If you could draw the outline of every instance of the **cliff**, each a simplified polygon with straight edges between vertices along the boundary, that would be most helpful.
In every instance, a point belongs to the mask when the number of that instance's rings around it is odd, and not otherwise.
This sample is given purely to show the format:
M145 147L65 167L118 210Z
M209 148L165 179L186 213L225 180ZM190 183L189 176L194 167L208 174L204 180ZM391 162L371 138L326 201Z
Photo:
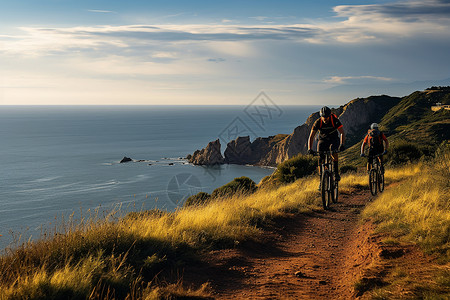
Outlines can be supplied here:
M205 149L200 150L196 150L192 155L187 156L189 162L198 165L209 165L222 164L224 163L224 159L221 153L221 145L219 139L208 143Z
M264 138L260 137L251 142L249 137L240 137L228 143L224 153L224 163L235 164L248 164L264 166L275 166L284 161L300 153L306 155L307 147L307 143L312 126L315 120L319 118L319 113L315 112L309 116L305 123L295 128L291 134L287 135L281 134ZM358 98L351 101L345 105L332 110L339 118L343 124L347 139L346 145L350 146L360 141L370 124L374 122L380 122L382 117L393 107L398 104L401 98L386 96L373 96L366 98ZM198 156L197 150L193 156Z

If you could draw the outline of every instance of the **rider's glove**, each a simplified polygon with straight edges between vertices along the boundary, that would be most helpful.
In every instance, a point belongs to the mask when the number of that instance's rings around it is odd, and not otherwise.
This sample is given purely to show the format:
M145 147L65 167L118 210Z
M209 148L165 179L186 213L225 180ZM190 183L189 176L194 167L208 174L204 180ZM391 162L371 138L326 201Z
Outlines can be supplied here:
M339 149L339 151L344 151L345 149L345 148L344 144L340 144Z
M308 149L307 153L310 155L314 155L314 151L312 149Z
M361 157L365 157L366 155L363 153L360 154Z

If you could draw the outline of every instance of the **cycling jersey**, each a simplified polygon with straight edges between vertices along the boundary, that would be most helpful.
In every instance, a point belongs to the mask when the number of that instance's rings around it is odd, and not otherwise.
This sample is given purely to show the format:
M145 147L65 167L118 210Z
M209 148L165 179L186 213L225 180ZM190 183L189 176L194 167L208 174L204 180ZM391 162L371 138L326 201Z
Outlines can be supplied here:
M384 151L384 148L383 141L387 142L387 139L383 132L378 132L378 134L374 136L371 136L369 132L364 139L364 143L368 145L369 147L369 152L376 154L378 154Z
M329 123L326 123L320 118L314 122L312 129L314 131L319 131L319 140L334 140L339 137L338 130L340 128L344 126L342 124L335 114L331 114Z

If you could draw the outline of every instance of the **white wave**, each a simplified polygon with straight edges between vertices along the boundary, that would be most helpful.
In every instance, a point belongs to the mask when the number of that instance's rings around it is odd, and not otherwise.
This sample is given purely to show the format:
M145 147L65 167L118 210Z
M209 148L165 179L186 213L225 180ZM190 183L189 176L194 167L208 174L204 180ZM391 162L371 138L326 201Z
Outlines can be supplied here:
M56 179L61 178L61 176L54 176L52 177L45 177L36 179L29 182L30 183L36 183L47 182L52 181Z
M28 193L41 192L50 191L52 190L57 191L63 189L79 184L80 182L76 183L73 183L56 186L46 187L33 188L25 189L18 189L14 191L17 193Z

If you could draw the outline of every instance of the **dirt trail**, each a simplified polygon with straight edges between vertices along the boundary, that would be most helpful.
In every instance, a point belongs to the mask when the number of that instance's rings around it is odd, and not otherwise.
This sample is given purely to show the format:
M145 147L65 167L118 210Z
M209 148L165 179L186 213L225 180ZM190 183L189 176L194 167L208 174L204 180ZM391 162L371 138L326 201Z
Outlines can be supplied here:
M302 214L276 221L274 227L264 233L266 242L255 245L247 245L239 249L231 249L210 252L205 259L207 263L183 275L188 282L210 282L218 299L354 299L354 283L363 265L371 263L372 249L368 249L374 244L368 242L373 230L370 224L362 225L358 223L360 213L371 197L367 191L357 191L351 194L341 194L338 204L332 204L331 209L327 211L320 210L306 215Z
M274 220L273 225L264 229L261 243L248 243L233 249L219 250L206 253L202 263L187 267L182 275L184 283L195 288L206 282L211 284L214 299L372 299L372 292L381 293L376 289L386 287L381 298L394 299L422 299L421 288L425 291L433 285L432 280L436 273L448 270L448 266L443 266L437 262L433 256L427 255L416 245L412 244L385 242L389 234L378 234L374 232L375 227L371 222L359 223L361 211L373 198L367 190L357 190L349 194L341 194L338 204L332 204L331 209L327 211L320 210L307 214L293 214L285 218ZM397 281L393 282L394 275Z

